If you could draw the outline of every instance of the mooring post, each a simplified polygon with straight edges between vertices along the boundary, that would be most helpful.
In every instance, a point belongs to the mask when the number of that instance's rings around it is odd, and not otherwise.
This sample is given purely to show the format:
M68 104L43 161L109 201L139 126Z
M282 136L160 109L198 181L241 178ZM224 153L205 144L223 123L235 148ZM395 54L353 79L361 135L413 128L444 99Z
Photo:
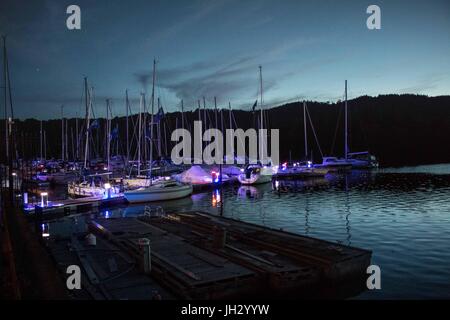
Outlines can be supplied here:
M138 241L142 259L143 259L142 262L143 272L147 274L151 273L151 257L150 240L146 238L140 238Z

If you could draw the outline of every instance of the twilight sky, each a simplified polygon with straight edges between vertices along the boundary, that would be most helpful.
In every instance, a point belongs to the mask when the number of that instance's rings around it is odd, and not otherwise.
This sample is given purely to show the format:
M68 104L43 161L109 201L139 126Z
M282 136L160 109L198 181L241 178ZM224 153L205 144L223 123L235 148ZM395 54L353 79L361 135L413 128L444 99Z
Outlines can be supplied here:
M226 106L229 100L234 108L250 109L258 93L258 66L262 64L266 107L299 99L334 101L343 96L345 78L349 81L349 97L390 93L414 93L432 95L450 95L450 4L448 0L412 1L288 0L133 0L126 1L94 0L2 0L0 4L0 34L7 34L7 39L15 112L19 118L59 118L61 104L67 116L84 115L82 101L83 77L87 76L94 89L96 116L105 115L105 98L111 98L113 102L113 115L124 115L124 94L128 88L134 112L138 110L139 92L151 93L151 74L153 57L157 60L157 93L167 111L180 110L180 100L184 98L185 110L196 109L197 100L205 96L209 106L216 95L220 106ZM81 7L81 30L67 30L66 25L66 7L75 3ZM366 26L366 7L374 3L381 7L381 30L368 30Z

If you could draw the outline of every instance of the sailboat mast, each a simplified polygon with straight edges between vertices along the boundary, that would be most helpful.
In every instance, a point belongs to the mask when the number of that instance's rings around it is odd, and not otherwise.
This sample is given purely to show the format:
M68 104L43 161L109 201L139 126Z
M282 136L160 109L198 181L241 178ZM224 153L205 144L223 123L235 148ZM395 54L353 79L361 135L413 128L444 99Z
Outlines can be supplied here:
M262 161L264 147L263 145L264 141L263 136L263 93L262 66L259 66L260 84L260 132L260 147L261 145L260 156L260 157Z
M141 150L142 130L142 111L143 97L143 93L141 93L140 100L139 109L138 128L138 144L137 142L138 150L138 169L137 174L140 175L141 161Z
M308 158L308 150L307 135L306 118L306 103L304 100L303 105L303 111L304 129L304 137L305 155L305 160L309 159Z
M205 124L204 126L205 128L205 132L207 129L207 120L206 105L206 101L204 95L203 98L203 104L204 116L204 120Z
M68 134L69 123L68 119L65 119L65 158L68 162L69 158L69 151Z
M45 129L43 133L44 147L44 159L47 159L47 141L46 137L46 133Z
M106 123L107 129L106 133L107 137L107 144L106 146L107 150L106 154L107 158L107 167L109 171L110 169L110 158L111 138L111 133L110 110L110 100L108 99L106 99Z
M162 156L162 152L161 135L161 128L160 124L162 119L161 120L160 110L161 108L160 103L160 99L159 96L157 100L158 118L157 126L158 146L158 156L160 160Z
M3 44L4 60L3 62L4 66L4 104L5 108L4 112L5 124L5 139L6 153L5 164L8 160L9 154L9 125L8 121L7 100L7 68L6 70L7 62L6 39L6 36L2 36L3 40Z
M231 104L229 101L229 129L232 129L232 111Z
M150 168L149 172L150 178L150 185L151 183L152 175L152 171L153 151L153 132L154 112L155 92L155 88L156 68L156 61L154 58L153 63L152 92L151 112L151 116L150 145Z
M214 108L215 120L215 127L217 130L218 126L217 109L217 101L215 96L214 99L214 104L215 110Z
M181 102L181 128L184 129L184 104L182 99Z
M129 162L129 156L130 152L129 147L129 105L128 94L128 90L126 90L126 151L127 153L126 158L126 162L127 166Z
M345 160L347 160L348 156L348 120L347 101L347 80L345 80L345 119L345 151L344 149L345 156Z
M203 105L204 115L204 119L205 125L204 123L204 128L205 134L208 129L208 121L206 107L206 100L204 96L203 97Z
M42 162L43 156L43 123L41 119L40 124L40 159Z
M198 113L199 121L202 122L201 107L200 100L198 100ZM202 146L202 151L203 149L203 131L202 133L203 129L202 130L203 126L203 123L202 123L200 135L200 143Z
M90 123L89 125L90 119L91 102L91 98L92 88L88 93L87 82L87 78L85 78L86 101L86 132L85 151L84 164L84 168L87 169L87 160L89 153L89 131Z
M78 123L78 112L76 115L75 122L76 130L75 128L76 142L76 155L75 159L78 160L79 158L79 140Z
M64 107L62 104L61 109L61 149L62 160L63 162L65 158L65 154L64 143L65 139L64 122Z
M75 160L75 148L74 135L73 128L72 126L70 132L71 136L72 158L70 159Z

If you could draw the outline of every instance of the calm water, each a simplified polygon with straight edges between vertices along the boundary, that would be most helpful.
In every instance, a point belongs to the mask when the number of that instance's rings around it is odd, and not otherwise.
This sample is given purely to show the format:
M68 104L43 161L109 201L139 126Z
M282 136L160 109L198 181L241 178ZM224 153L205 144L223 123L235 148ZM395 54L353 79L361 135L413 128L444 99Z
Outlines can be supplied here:
M213 213L275 228L281 228L288 231L372 250L373 252L372 263L380 266L382 289L378 291L366 291L356 298L372 299L383 298L389 299L402 298L450 298L450 164L393 169L385 169L374 172L356 172L346 175L332 175L320 180L280 182L253 187L228 186L222 190L222 207L216 204L220 195L218 191L209 191L194 195L190 198L178 200L161 204L167 211L201 209ZM83 216L60 221L50 226L53 233L83 228ZM130 216L142 214L144 206L132 206L100 212L101 215L114 216Z

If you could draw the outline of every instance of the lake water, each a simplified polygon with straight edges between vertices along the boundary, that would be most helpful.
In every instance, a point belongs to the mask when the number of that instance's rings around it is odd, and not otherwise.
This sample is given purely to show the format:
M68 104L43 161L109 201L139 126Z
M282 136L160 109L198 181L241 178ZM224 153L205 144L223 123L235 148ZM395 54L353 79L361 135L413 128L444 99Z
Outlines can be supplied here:
M381 290L367 291L355 298L364 299L386 299L409 298L413 299L450 298L450 164L403 168L392 168L369 172L364 171L338 175L327 175L325 179L320 179L301 181L279 182L251 187L229 186L223 188L222 194L217 190L194 194L193 197L159 204L167 211L198 209L262 225L345 244L373 250L372 262L381 268ZM129 207L104 210L98 214L109 216L132 216L142 214L144 206L129 206ZM83 217L64 219L52 225L50 230L57 232L68 228L72 231L75 225L83 228Z

